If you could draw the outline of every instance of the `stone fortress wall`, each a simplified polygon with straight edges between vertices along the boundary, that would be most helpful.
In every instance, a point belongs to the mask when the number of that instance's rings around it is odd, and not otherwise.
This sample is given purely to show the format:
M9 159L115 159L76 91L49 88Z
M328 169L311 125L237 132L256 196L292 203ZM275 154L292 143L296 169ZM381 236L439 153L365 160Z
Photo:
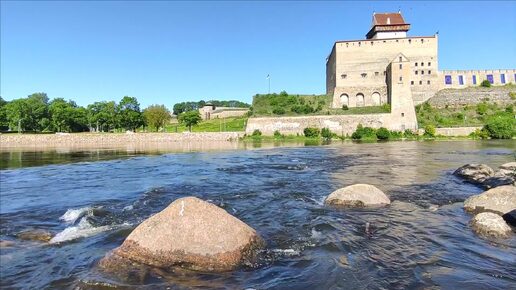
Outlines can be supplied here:
M455 89L460 89L472 86L479 86L483 80L487 80L494 85L504 85L509 83L516 84L516 69L499 69L497 70L444 70L439 72L439 89L446 89L450 88Z
M198 110L203 120L207 120L220 118L237 117L243 116L249 112L249 108L231 107L218 107L211 105L206 105Z

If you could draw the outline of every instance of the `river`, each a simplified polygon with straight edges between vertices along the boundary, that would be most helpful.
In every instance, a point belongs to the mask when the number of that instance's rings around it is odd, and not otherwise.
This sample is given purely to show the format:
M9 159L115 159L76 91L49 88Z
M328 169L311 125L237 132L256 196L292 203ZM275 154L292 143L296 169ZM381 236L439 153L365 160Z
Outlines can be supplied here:
M510 239L484 239L473 233L469 226L471 215L463 211L462 203L468 196L480 193L482 189L453 176L452 172L465 163L485 163L493 167L515 160L516 141L489 141L392 142L359 144L348 142L317 146L240 145L234 148L198 152L157 150L90 149L84 150L51 149L41 152L15 150L1 151L0 191L0 239L14 242L11 246L0 248L1 288L26 289L108 289L112 288L163 289L404 289L510 289L516 286L516 239L514 233ZM257 230L268 244L256 265L246 266L232 272L215 274L178 271L154 271L152 275L122 279L105 274L96 267L97 261L120 244L135 226L179 197L195 196L216 204ZM340 210L323 206L323 199L334 190L355 183L369 183L377 186L391 198L392 204L386 208ZM28 229L43 229L55 235L50 244L17 239L17 234Z

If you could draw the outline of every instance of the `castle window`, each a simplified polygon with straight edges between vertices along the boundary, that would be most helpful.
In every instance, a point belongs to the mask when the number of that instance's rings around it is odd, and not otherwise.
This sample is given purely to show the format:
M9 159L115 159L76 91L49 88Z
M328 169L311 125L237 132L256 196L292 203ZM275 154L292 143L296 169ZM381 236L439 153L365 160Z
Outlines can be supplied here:
M367 73L363 73L361 74L362 78L365 78L367 75Z
M424 70L422 70L421 73L421 75L424 75Z
M411 39L408 40L410 45L411 42Z
M358 45L361 46L361 42L358 42Z
M472 82L475 86L477 83L476 75L473 75L472 78Z
M361 107L364 106L364 95L362 93L358 93L356 96L356 105L357 107Z
M415 64L416 68L418 65L417 61Z
M431 70L428 70L428 74L431 74Z
M342 74L341 77L342 79L346 79L347 78L347 74Z
M427 84L430 85L430 80L429 81L428 79Z
M424 41L424 39L421 39L421 43L425 42Z
M346 47L349 47L349 43L346 43Z
M422 81L420 79L419 84L420 85L422 85Z
M414 85L414 81L411 81L411 85Z
M487 76L487 80L492 84L494 83L494 79L492 74L488 74Z
M399 57L399 61L402 62L402 57Z
M375 76L378 76L379 74L379 72L375 72Z
M431 66L431 62L428 62L428 66Z
M424 62L421 62L421 66L424 66Z
M418 71L416 69L415 74L418 75Z
M402 64L399 64L399 69L402 69Z
M401 83L402 81L402 77L400 75L399 80Z
M463 76L461 75L458 76L459 85L464 85Z
M503 84L505 84L505 74L501 74L500 77L502 85Z
M371 45L374 45L374 43L375 42L371 41Z
M404 117L404 113L401 113L401 117Z
M452 80L451 75L445 75L445 83L446 85L450 85L452 84Z

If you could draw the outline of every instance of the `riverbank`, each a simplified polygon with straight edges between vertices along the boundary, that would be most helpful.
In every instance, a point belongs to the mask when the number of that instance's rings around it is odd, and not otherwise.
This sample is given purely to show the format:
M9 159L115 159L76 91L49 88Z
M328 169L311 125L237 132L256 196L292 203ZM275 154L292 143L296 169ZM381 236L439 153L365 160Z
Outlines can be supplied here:
M239 140L245 134L242 132L215 132L193 133L184 132L186 133L81 133L33 134L0 134L0 142L2 150L22 147L116 147L124 147L130 145L138 146L143 145L169 145L180 144L197 143L201 144L205 142L209 143L218 142L226 143Z

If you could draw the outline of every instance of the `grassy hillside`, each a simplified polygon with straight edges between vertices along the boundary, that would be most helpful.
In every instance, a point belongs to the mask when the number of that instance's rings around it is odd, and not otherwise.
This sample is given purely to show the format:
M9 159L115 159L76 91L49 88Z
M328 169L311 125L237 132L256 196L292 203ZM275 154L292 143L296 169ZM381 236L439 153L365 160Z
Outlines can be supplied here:
M284 91L279 94L275 94L255 95L253 98L252 110L251 112L253 117L280 116L322 115L364 114L383 113L387 113L391 111L389 105L370 107L349 108L345 110L341 108L335 109L331 107L332 101L332 97L327 95L290 95Z
M192 132L219 132L240 131L244 131L247 120L247 117L234 117L236 118L214 119L210 120L202 121L197 125L192 127ZM188 128L182 124L168 124L165 129L166 132L183 132L188 131Z
M514 105L502 106L493 103L483 102L476 105L467 105L460 107L436 108L426 102L417 106L416 107L416 111L418 123L421 128L427 125L432 125L436 127L448 127L471 126L481 126L485 125L488 119L496 115L510 115L514 116Z

